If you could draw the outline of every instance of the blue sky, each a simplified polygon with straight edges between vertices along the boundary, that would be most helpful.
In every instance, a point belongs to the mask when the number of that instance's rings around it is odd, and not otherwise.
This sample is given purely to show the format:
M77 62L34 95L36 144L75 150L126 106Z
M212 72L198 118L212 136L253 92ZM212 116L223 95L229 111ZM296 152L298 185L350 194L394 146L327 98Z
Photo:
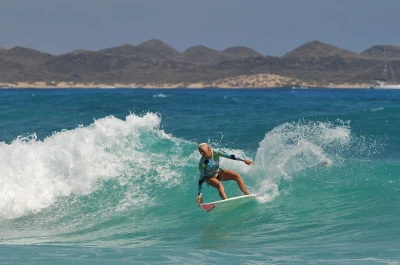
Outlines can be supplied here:
M67 53L77 49L98 50L128 43L136 45L151 39L160 39L181 52L195 45L202 45L219 50L235 46L247 46L264 55L280 56L307 42L316 40L360 53L374 45L383 44L400 46L400 14L400 1L396 0L232 0L0 0L0 47L7 48L18 46L28 47L53 54Z

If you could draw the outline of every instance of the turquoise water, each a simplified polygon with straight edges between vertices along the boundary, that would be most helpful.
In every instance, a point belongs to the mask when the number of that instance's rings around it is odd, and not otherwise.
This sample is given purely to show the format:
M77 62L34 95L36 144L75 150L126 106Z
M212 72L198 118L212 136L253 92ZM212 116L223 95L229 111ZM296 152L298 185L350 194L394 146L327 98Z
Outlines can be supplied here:
M253 90L249 89L157 90L127 89L61 90L3 89L0 95L0 264L183 264L400 264L400 91L371 90L285 89ZM240 156L254 159L256 166L248 166L241 162L223 159L222 166L240 172L250 191L257 194L257 200L225 215L211 216L196 206L199 153L196 147L202 141ZM205 185L203 191L205 202L218 199L217 190ZM224 182L228 197L241 195L236 183ZM322 162L328 162L330 166L322 167Z

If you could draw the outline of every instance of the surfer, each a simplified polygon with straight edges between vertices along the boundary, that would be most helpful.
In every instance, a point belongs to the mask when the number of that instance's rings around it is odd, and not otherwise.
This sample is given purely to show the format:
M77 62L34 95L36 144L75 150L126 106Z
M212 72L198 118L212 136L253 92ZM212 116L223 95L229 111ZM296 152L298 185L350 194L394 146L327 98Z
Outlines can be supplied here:
M227 153L218 149L213 149L206 143L202 143L198 145L198 150L202 156L199 162L199 167L200 175L198 185L198 192L197 203L200 204L202 203L202 185L204 181L211 186L217 189L221 198L224 200L228 198L227 197L222 184L221 181L233 180L236 181L243 194L250 195L241 177L238 173L231 170L225 169L221 169L219 166L219 159L221 156L230 159L235 160L242 161L248 165L256 164L248 159L243 159L232 154Z

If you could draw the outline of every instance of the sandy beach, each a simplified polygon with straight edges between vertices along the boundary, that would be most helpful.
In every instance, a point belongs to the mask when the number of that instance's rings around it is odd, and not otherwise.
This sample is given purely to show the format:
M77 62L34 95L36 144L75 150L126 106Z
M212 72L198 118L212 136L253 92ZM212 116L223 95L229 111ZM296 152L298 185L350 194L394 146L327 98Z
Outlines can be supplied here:
M253 75L243 75L226 78L210 82L182 83L148 83L144 84L136 83L127 84L117 83L110 84L100 83L87 83L65 82L58 82L54 81L50 82L30 82L0 83L0 88L41 88L45 89L56 88L103 88L107 89L118 88L156 88L160 89L187 88L199 89L204 88L266 88L293 87L297 87L301 88L316 87L339 88L367 88L371 85L364 83L351 83L335 84L331 83L327 84L308 83L301 80L279 75L271 74L257 74Z

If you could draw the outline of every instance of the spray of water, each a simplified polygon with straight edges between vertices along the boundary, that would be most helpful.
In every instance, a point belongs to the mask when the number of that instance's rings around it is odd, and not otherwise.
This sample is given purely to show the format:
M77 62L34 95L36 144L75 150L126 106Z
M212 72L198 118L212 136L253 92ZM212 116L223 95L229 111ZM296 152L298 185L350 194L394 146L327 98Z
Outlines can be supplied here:
M349 124L339 121L335 123L329 122L310 122L300 121L298 122L284 123L266 134L264 138L261 142L256 157L256 163L260 176L263 180L258 184L258 192L260 201L265 202L273 200L279 193L279 183L281 179L290 180L296 173L308 168L320 165L332 165L334 159L340 159L334 150L341 149L349 144L351 137Z
M146 190L138 188L134 181L140 179L141 184L151 180L151 176L157 175L158 183L171 183L171 177L177 174L177 166L168 166L163 155L154 151L153 145L157 144L159 149L176 150L170 152L170 161L175 161L180 154L179 141L175 141L168 135L159 129L160 117L152 112L141 117L132 114L126 117L125 121L111 116L96 120L90 126L57 132L43 140L38 140L35 134L25 137L18 137L9 144L0 143L0 219L10 219L37 212L54 204L58 198L74 195L81 196L90 194L97 190L101 184L110 179L114 179L122 186L129 186L119 208L124 208L137 201L138 197L147 198Z

